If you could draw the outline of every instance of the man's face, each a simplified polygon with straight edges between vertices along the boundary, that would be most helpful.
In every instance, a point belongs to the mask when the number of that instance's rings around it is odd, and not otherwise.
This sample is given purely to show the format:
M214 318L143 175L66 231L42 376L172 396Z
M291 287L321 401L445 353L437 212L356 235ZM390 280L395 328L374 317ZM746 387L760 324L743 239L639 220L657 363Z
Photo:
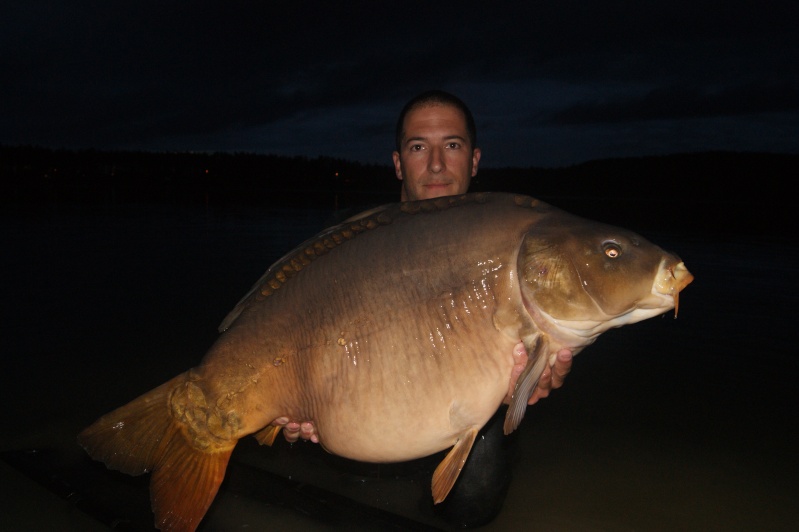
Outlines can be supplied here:
M397 179L402 180L401 201L409 201L466 193L472 176L476 175L481 154L479 149L473 149L469 140L465 118L456 107L444 104L433 104L412 110L405 116L403 137L400 152L392 152Z

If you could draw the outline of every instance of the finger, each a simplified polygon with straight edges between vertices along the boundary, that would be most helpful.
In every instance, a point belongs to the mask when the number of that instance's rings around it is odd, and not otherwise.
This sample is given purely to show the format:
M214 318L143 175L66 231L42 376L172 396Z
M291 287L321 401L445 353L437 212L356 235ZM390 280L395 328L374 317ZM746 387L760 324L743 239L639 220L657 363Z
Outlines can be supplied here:
M561 349L557 354L552 373L551 388L558 388L562 386L571 368L573 359L573 355L571 351L567 349Z
M535 403L540 399L548 397L552 384L552 371L550 366L547 366L542 373L536 386L528 402L528 406Z
M299 439L300 435L300 425L294 421L290 423L286 423L283 428L283 433L286 440L290 443L294 443Z
M319 441L316 431L315 427L312 422L304 422L301 426L301 431L300 436L305 440L310 441L314 443L318 443Z
M300 426L300 435L303 439L307 440L311 438L315 431L313 424L310 422L303 422Z

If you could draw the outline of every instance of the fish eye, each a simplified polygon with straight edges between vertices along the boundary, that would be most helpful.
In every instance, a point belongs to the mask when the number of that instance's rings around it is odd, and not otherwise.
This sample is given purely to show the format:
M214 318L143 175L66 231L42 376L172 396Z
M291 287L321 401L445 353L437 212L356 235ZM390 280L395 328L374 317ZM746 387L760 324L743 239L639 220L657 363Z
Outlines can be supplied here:
M622 253L621 246L617 243L613 241L607 241L603 243L603 250L605 254L609 258L614 259L620 257Z

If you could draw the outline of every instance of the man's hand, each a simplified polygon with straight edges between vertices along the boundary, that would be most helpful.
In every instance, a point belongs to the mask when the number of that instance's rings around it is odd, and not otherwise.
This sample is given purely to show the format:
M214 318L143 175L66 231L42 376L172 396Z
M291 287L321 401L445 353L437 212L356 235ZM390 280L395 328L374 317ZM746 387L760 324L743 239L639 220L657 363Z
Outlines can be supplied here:
M307 421L300 423L294 421L290 421L288 417L283 416L274 420L271 425L283 427L283 433L286 440L291 443L296 442L300 437L304 440L309 440L314 443L318 443L318 437L315 432L315 428L312 421Z
M536 387L528 401L528 405L532 405L540 399L547 397L552 389L558 388L562 386L566 376L569 372L571 368L573 356L571 350L564 348L557 353L555 362L553 366L547 366L540 377ZM505 405L510 403L518 378L523 371L526 365L528 356L524 344L520 341L514 348L513 353L514 365L509 384L509 390L504 401Z

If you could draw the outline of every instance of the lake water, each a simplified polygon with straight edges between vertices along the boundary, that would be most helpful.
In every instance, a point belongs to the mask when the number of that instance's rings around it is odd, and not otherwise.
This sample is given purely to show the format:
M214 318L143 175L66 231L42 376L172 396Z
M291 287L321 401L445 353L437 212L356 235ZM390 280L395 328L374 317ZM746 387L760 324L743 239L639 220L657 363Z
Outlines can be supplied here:
M480 530L794 530L799 522L799 427L798 356L794 338L799 246L794 238L711 236L698 229L690 234L645 234L649 239L679 254L697 279L682 293L679 319L664 316L608 332L578 356L564 387L528 410L518 434L512 483L500 515ZM74 441L76 434L92 420L197 363L214 340L218 323L274 260L342 214L319 210L239 211L200 207L132 206L88 209L62 206L45 212L0 214L0 243L3 255L2 312L3 438L4 514L12 529L108 529L92 518L112 515L125 531L151 528L146 480L114 475L88 459ZM313 444L288 445L280 439L271 450L243 441L233 458L231 472L200 530L255 530L301 526L308 530L354 529L365 530L447 528L429 509L429 476L424 460L410 472L388 466L344 467ZM65 496L31 472L34 468L70 492Z

